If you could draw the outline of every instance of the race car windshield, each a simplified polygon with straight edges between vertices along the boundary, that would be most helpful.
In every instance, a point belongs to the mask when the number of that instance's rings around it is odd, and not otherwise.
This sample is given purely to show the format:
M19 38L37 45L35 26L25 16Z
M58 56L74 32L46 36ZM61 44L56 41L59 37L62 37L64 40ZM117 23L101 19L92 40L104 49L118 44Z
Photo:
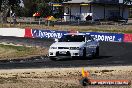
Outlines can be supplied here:
M59 42L85 42L85 36L83 35L64 35L63 37L59 39Z

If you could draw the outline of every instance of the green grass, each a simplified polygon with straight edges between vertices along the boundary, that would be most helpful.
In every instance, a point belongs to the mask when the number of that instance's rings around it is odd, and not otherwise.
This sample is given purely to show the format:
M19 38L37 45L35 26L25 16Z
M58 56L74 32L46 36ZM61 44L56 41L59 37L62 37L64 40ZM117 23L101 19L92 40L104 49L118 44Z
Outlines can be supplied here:
M14 49L18 51L30 51L28 50L33 49L28 47L23 46L19 46L7 45L0 44L0 47L7 49Z
M0 44L0 60L7 59L16 59L29 57L36 56L45 55L46 53L44 52L46 52L45 48L40 48L32 47L18 46L8 45L4 45Z

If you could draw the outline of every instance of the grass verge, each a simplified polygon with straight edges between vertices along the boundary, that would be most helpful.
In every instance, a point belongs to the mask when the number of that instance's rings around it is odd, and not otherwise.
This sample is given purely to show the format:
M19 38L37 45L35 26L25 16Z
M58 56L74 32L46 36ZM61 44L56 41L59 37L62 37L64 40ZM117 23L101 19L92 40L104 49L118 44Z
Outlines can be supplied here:
M47 54L47 52L46 48L37 48L39 47L35 48L37 47L32 47L20 46L6 45L4 45L0 44L0 60L9 59L16 59L21 58L19 59L23 58L35 56L43 55Z

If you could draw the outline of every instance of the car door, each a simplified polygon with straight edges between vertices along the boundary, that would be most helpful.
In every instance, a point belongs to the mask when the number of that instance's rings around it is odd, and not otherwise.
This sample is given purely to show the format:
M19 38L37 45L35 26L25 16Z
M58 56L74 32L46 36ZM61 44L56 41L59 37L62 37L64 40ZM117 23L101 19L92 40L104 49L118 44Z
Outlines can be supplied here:
M89 56L93 54L93 52L96 52L96 45L94 40L89 34L86 38L86 56Z

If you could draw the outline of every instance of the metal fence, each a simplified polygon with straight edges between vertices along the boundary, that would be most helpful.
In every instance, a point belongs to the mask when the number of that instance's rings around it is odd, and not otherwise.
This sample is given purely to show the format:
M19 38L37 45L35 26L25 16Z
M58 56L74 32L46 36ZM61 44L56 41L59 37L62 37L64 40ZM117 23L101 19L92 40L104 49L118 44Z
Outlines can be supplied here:
M128 20L128 23L124 22L120 22L108 21L79 21L81 20L73 21L64 21L64 19L56 19L55 23L54 21L53 24L56 25L73 25L77 26L82 25L94 25L92 24L97 25L112 25L125 24L126 25L127 24L131 24L132 22L131 20ZM45 25L47 26L48 24L48 22L46 18L42 18L28 17L20 17L12 18L8 17L7 20L8 23L13 24L35 24L42 25L40 24ZM52 21L51 23L50 21L50 25L52 25Z
M14 18L16 21L16 23L22 23L35 24L33 23L38 24L44 24L46 22L46 18L41 18L27 17L21 17L11 18L11 22L10 19L10 17L8 17L7 20L8 23L11 23L9 22L14 23Z

